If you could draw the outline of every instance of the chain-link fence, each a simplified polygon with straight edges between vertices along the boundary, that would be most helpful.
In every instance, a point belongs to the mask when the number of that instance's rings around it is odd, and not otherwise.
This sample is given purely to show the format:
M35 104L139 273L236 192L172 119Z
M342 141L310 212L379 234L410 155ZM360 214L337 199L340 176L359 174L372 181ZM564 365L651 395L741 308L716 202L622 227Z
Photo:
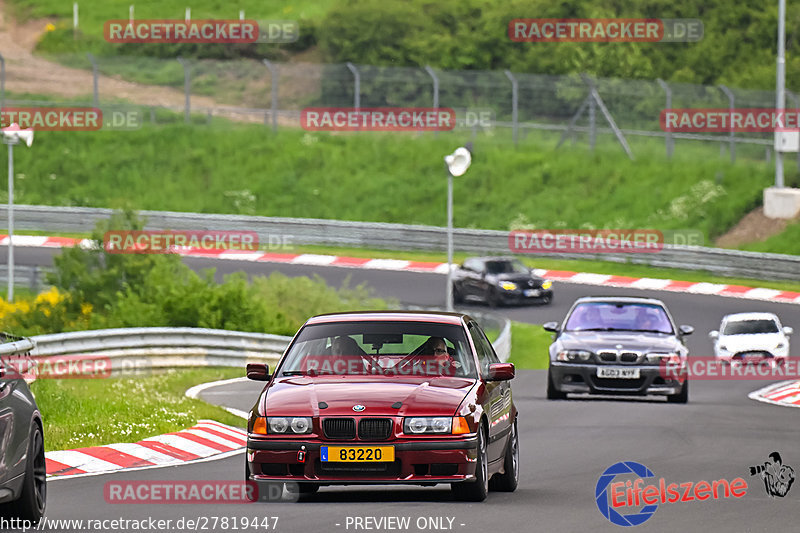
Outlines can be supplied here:
M659 123L660 112L667 108L772 108L776 100L772 92L654 81L594 78L584 75L541 75L514 73L507 71L444 71L431 68L383 67L348 64L277 63L266 60L192 60L126 56L95 57L90 54L49 56L50 71L43 74L43 87L52 86L46 93L68 98L73 103L100 106L125 102L138 107L145 122L181 121L210 124L215 116L242 122L261 123L273 129L284 127L300 128L300 111L306 107L452 107L461 118L472 110L491 111L491 122L459 123L456 130L471 129L473 136L481 130L492 129L497 140L518 143L531 131L548 131L560 137L560 141L584 139L592 148L602 134L618 141L633 159L627 140L636 137L662 138L667 156L672 156L678 139L719 143L721 153L735 162L738 150L747 149L750 156L770 158L774 139L767 133L688 134L664 132ZM7 91L17 94L32 73L21 64L3 62L2 81ZM39 100L7 99L3 105L46 105ZM798 96L787 90L787 106L798 107Z

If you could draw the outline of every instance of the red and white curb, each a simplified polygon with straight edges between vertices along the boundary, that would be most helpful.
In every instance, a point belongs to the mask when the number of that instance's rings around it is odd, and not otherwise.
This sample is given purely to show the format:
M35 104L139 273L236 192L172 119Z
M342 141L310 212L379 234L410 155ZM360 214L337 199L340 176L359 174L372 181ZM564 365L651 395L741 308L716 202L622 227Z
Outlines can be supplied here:
M556 281L580 284L650 290L678 292L702 295L711 295L794 304L800 304L800 292L732 285L650 278L639 278L591 273L581 273L569 271L534 269L537 275ZM177 246L175 253L186 256L257 262L285 263L303 265L433 273L447 274L447 263L410 261L406 260L357 258L328 255L271 253L225 249L213 250ZM13 236L14 246L56 248L74 246L90 247L94 244L91 240L59 237L31 236ZM3 234L0 238L0 245L8 245L9 237Z
M122 443L70 450L45 452L47 477L69 477L81 475L94 475L124 470L173 466L206 459L217 459L240 452L246 445L247 435L245 430L209 420L200 420L197 424L189 429L148 438L136 443Z
M748 395L749 398L758 401L775 405L790 407L800 407L800 381L795 380L791 381L786 381L774 384L768 386L753 392Z

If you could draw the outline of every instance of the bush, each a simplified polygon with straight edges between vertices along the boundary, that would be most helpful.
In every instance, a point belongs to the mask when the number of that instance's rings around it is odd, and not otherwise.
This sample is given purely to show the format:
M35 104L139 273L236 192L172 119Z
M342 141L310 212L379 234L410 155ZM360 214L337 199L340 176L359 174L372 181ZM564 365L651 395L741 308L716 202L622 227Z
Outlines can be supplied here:
M10 304L0 300L0 324L4 330L25 336L74 330L125 327L198 327L292 335L309 316L327 312L387 308L387 302L373 297L364 284L350 288L347 279L340 289L330 287L319 276L291 278L280 273L255 277L250 282L244 273L228 274L221 283L216 283L214 269L198 274L185 265L177 255L133 254L111 254L102 249L103 235L109 229L142 229L143 223L131 212L115 214L110 221L99 224L93 235L95 246L89 250L78 247L66 249L55 260L56 270L47 280L55 286L31 300Z

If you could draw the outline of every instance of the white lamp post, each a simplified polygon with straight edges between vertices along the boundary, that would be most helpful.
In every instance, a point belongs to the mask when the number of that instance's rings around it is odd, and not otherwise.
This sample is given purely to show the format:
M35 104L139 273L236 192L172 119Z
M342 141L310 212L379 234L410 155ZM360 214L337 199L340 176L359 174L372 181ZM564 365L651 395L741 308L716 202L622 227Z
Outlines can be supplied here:
M13 159L13 147L21 141L25 142L29 148L32 145L34 133L32 129L21 130L17 124L11 124L9 127L2 130L3 143L8 144L8 210L7 208L9 237L8 246L8 278L7 301L13 302L14 277L13 234L13 178L14 174Z
M453 177L463 175L467 170L471 163L471 158L470 143L465 147L460 147L455 150L453 154L445 156L444 159L448 168L447 225L447 247L448 261L447 276L446 307L448 311L453 311L452 292L452 274L453 252L453 203L452 199L453 191Z

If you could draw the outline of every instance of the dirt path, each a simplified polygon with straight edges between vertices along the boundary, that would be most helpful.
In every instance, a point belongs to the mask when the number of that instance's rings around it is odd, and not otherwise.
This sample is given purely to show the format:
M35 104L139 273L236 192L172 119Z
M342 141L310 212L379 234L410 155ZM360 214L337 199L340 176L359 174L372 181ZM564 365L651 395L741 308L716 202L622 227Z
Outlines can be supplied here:
M54 96L56 100L64 98L83 99L88 102L92 101L93 81L91 71L71 68L44 59L33 54L35 45L48 23L56 19L39 19L20 24L12 17L4 1L0 0L0 52L5 60L6 74L6 90L12 92ZM104 95L126 100L134 104L180 108L184 106L184 91L165 87L141 84L101 75L98 80L99 93L102 102ZM191 95L191 108L215 108L214 115L244 122L262 122L265 118L260 114L244 114L231 111L232 106L222 105L208 97ZM296 126L298 121L279 116L279 124Z

